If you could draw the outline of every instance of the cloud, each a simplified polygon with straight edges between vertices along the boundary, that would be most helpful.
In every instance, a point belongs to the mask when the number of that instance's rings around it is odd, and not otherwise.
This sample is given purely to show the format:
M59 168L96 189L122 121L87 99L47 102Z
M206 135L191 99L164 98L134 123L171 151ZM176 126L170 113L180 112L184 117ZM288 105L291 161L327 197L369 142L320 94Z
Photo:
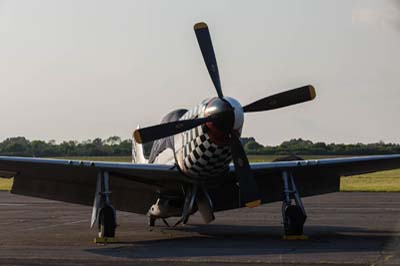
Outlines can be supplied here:
M394 30L400 33L400 1L395 0L391 1L363 1L358 3L360 4L353 8L352 13L352 24L358 24L365 25L371 27L375 27L379 29L385 29Z

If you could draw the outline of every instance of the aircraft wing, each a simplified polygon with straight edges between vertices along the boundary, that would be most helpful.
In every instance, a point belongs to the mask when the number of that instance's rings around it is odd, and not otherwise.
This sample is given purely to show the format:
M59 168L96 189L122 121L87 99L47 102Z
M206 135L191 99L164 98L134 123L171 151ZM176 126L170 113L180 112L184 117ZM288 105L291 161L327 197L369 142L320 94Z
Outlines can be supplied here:
M255 163L251 164L251 169L255 175L263 174L277 171L288 170L294 172L308 172L313 173L321 171L328 173L334 173L341 176L348 176L355 175L400 168L400 155L378 155L376 156L368 156L350 157L326 159L312 160L285 161L277 162Z
M298 191L301 197L336 192L340 190L340 177L369 173L373 172L400 168L400 155L381 155L379 156L367 156L338 158L314 160L284 161L277 162L251 163L251 169L255 177L258 187L260 191L263 203L278 201L282 200L283 187L282 176L282 171L287 171L292 173ZM215 203L215 210L221 210L232 209L240 207L238 195L239 194L235 179L235 174L233 166L231 165L229 181L220 187L213 190L211 194Z
M100 170L108 171L110 175L110 187L113 192L112 197L113 206L120 210L144 214L148 211L149 206L156 201L158 193L164 190L171 191L180 191L181 185L186 180L175 166L165 165L83 161L0 156L0 177L14 177L14 183L12 193L87 205L92 205L96 187L97 175ZM252 163L251 168L262 196L262 203L281 201L283 192L282 177L282 171L288 171L292 173L299 193L302 197L340 191L340 177L386 170L400 168L400 155L385 155L379 156L354 157L314 160L290 161L259 163ZM213 200L215 211L240 208L239 189L237 185L233 165L229 173L218 185L210 188L210 194Z
M114 207L120 210L146 214L150 206L157 200L157 192L165 190L182 189L178 186L181 184L184 177L175 166L171 165L141 164L121 163L113 162L97 162L57 159L52 159L17 157L0 156L0 176L5 178L14 177L12 193L87 205L93 205L97 180L98 171L105 171L109 172L110 178L110 189L115 192L111 195Z

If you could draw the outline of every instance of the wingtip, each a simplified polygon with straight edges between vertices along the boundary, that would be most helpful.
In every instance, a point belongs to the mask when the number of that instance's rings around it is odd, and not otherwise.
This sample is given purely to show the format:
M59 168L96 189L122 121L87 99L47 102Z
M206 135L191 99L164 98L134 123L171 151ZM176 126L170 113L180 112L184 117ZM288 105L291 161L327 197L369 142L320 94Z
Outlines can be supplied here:
M194 26L194 30L200 30L198 29L208 28L207 24L204 22L198 22L200 23L196 23Z

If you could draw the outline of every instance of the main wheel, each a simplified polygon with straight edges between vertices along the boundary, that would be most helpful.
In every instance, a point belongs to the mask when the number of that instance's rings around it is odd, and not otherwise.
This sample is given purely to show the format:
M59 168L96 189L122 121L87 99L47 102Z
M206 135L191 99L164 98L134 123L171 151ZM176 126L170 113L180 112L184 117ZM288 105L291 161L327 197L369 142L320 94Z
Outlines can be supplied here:
M100 210L99 219L99 237L106 237L110 238L115 237L116 221L115 215L115 211L113 207L106 205Z
M154 216L148 215L148 226L150 227L154 227L155 226L156 218L152 217Z
M286 221L284 221L285 233L287 235L302 235L303 233L303 228L306 218L306 217L303 213L301 208L296 205L292 205L287 207L285 211Z

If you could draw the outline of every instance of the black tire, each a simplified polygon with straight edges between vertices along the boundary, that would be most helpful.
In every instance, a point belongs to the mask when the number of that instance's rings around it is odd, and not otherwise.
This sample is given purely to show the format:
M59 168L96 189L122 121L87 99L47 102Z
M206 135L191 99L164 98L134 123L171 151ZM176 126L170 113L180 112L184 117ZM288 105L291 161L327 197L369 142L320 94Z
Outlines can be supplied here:
M306 218L306 217L303 213L300 207L296 205L292 205L288 207L285 209L286 220L284 224L285 228L285 234L288 235L302 235L303 233L303 229Z
M156 218L153 217L149 215L148 218L148 226L150 227L154 227L155 226Z
M110 238L115 237L116 222L115 215L115 210L110 206L105 206L100 210L99 219L99 237L106 237Z

